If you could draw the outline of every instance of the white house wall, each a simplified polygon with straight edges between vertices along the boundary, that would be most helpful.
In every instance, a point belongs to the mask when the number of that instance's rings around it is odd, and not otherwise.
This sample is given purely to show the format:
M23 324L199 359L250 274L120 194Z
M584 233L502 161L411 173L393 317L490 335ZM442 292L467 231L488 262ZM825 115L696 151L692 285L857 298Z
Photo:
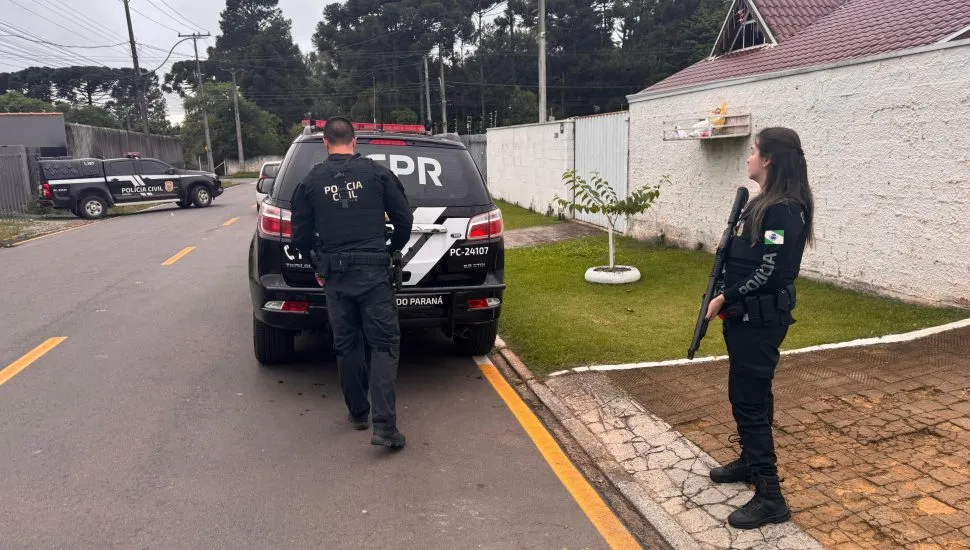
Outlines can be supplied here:
M653 208L630 224L629 234L648 239L663 231L667 239L691 247L700 242L711 251L723 231L736 187L746 184L755 196L757 185L747 180L745 164L753 138L663 142L663 121L701 115L726 101L729 114L752 113L753 133L767 126L788 126L800 133L816 200L817 248L806 250L802 274L919 301L970 305L970 70L970 47L962 46L873 62L746 83L641 101L631 100L630 189L657 182L664 173L672 176Z
M555 196L567 197L567 191L562 179L563 172L573 167L574 141L573 123L569 121L551 123L487 129L487 149L488 183L490 191L494 197L545 213L550 206L557 213L560 209L555 203Z

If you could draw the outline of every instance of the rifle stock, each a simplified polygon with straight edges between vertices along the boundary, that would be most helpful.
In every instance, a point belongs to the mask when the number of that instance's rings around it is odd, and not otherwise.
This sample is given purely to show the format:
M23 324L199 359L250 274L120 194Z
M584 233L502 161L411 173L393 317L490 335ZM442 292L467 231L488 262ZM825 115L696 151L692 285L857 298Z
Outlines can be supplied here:
M715 253L715 259L702 300L695 327L693 338L688 351L688 358L693 359L707 330L709 322L706 318L708 308L716 292L721 277L721 273L726 259L726 254L734 237L734 228L741 213L748 200L749 193L746 187L739 187L736 192L735 199L725 228Z

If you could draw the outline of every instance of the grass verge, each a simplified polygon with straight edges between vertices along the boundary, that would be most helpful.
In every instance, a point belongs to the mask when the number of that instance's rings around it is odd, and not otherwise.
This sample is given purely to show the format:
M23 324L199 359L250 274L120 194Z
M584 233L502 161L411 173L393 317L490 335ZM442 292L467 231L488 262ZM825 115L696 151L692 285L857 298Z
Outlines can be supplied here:
M502 213L505 230L519 229L529 227L552 225L562 222L558 218L549 216L531 211L527 209L504 201L496 200L495 203L501 209Z
M11 246L24 241L52 233L90 223L89 221L78 218L39 218L33 217L13 220L8 219L0 220L0 247Z
M499 333L537 375L582 365L627 363L685 358L713 258L705 252L658 248L630 238L618 238L617 263L635 266L641 271L641 281L627 285L592 285L583 279L587 268L607 263L607 238L597 236L536 247L506 251L506 291ZM914 330L970 317L966 310L914 306L800 278L795 320L782 349L791 349ZM696 356L726 354L719 320L713 320Z
M225 176L226 178L247 179L254 179L259 177L259 172L240 172L229 175Z

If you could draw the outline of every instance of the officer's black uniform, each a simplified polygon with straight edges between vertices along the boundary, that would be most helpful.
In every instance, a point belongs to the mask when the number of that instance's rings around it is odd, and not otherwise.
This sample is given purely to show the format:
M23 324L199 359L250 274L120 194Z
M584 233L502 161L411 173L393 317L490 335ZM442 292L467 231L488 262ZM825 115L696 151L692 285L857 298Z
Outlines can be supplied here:
M402 183L392 172L360 154L329 155L327 162L316 165L298 186L292 200L292 226L294 243L301 253L314 259L316 270L325 280L326 297L343 393L353 421L360 429L366 429L367 414L372 410L367 396L369 388L373 402L374 444L387 444L386 439L395 435L403 446L403 437L397 432L395 407L396 397L395 387L400 347L400 330L394 290L392 284L391 253L401 250L409 240L413 218ZM386 242L385 211L394 228L389 248ZM365 359L365 343L370 353L370 366Z
M772 381L780 355L779 348L794 320L792 313L795 303L794 281L798 274L807 237L806 211L799 202L787 201L767 207L760 227L752 227L751 205L739 218L724 270L723 332L729 355L729 397L741 442L742 454L739 460L711 472L712 479L720 482L743 481L767 483L760 493L777 496L780 515L789 513L777 487L777 470L772 431L773 409Z

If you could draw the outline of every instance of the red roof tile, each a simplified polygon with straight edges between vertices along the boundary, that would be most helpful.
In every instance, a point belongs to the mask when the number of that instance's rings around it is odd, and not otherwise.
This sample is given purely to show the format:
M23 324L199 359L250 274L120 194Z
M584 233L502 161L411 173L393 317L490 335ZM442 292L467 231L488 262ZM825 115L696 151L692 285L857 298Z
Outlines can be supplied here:
M755 5L771 30L776 39L780 42L815 23L818 19L827 16L849 0L755 0Z
M838 62L845 60L919 47L935 43L970 25L970 0L924 0L917 4L905 5L895 0L848 0L841 6L809 23L809 19L837 0L753 0L779 41L778 45L732 53L701 61L644 90L652 92L692 86L727 79Z

